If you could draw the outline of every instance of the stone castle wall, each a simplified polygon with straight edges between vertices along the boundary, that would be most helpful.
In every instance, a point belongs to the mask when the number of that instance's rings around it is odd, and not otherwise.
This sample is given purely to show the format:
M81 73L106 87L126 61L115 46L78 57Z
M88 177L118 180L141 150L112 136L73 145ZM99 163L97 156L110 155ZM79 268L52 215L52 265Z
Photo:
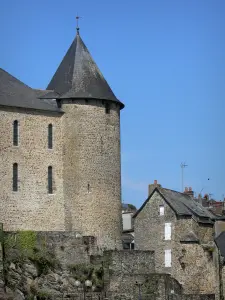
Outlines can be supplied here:
M120 152L120 106L114 103L110 103L110 114L105 113L105 104L98 100L63 100L62 104L62 108L65 113L63 117L63 141L64 147L63 151L64 185L64 193L66 213L66 230L78 230L84 235L90 235L97 236L98 244L109 249L121 248L121 233L122 229L121 210L121 175Z
M190 218L180 218L178 219L173 211L166 203L159 193L155 192L149 201L135 219L135 248L141 250L151 250L155 251L156 269L157 272L169 273L182 284L185 293L193 294L198 293L214 294L216 289L216 284L215 263L213 257L213 253L205 249L204 248L201 243L213 242L212 231L212 227L199 226L197 222ZM200 238L200 244L194 243L181 243L179 239L189 232L192 231ZM171 268L165 267L165 258L164 250L171 249L172 259ZM172 223L171 230L172 233L171 240L165 240L164 225L168 222ZM165 205L165 212L164 216L159 216L159 205Z
M0 229L1 234L0 245L0 299L4 300L45 299L53 300L66 299L83 299L84 291L82 286L86 280L92 281L92 288L86 290L86 298L98 300L107 298L111 300L133 300L139 297L138 284L140 284L141 295L142 299L164 300L168 299L175 300L187 300L214 299L214 295L184 295L182 287L177 280L173 278L168 274L163 274L155 273L154 251L129 251L124 250L120 251L99 251L95 238L91 237L83 237L74 232L44 232L30 231L4 232ZM80 289L75 286L78 279L81 283Z
M0 177L0 219L4 226L4 230L25 230L29 229L34 230L64 230L64 211L62 161L62 143L61 114L55 114L51 112L46 112L8 107L1 107L0 110ZM12 186L13 166L14 162L18 164L18 191L13 193ZM13 146L13 123L17 119L19 123L19 146ZM48 166L52 166L53 170L53 194L48 194L48 186L47 182L48 170ZM53 124L53 149L48 149L48 125Z

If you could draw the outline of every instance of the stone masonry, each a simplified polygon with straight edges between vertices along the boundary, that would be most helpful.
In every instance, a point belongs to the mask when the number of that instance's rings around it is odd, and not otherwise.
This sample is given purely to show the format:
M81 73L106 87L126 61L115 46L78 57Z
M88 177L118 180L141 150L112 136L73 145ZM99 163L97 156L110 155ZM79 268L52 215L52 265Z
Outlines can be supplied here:
M120 140L120 109L118 104L110 103L110 114L105 114L105 101L95 100L79 100L69 101L63 100L62 107L65 113L62 120L63 126L63 177L64 181L65 217L66 230L79 230L85 235L90 235L97 236L99 245L113 249L117 249L121 248L121 234L122 228L121 205Z
M208 251L204 249L203 245L209 242L212 242L212 226L199 225L196 221L191 218L178 218L174 212L157 191L156 190L145 206L136 217L134 225L135 231L135 248L141 250L151 250L155 251L155 255L156 271L170 274L182 284L185 293L192 294L214 294L216 289L215 274L215 262L213 256L214 247ZM196 233L200 239L200 243L180 243L181 237L191 231ZM164 251L171 248L172 258L171 268L165 267L165 262ZM171 240L165 240L164 226L166 222L171 222L171 232L172 230ZM165 214L162 216L159 215L159 206L164 204L165 210Z
M0 219L4 226L4 230L57 230L65 230L65 224L63 188L63 182L62 141L61 114L57 114L52 112L46 112L8 107L0 107L0 174ZM18 163L18 191L13 193L12 189L13 163ZM14 120L18 120L19 124L19 146L13 146L12 141ZM48 194L48 184L47 180L48 172L48 166L52 166L53 170L53 194ZM48 149L48 125L53 124L53 149Z

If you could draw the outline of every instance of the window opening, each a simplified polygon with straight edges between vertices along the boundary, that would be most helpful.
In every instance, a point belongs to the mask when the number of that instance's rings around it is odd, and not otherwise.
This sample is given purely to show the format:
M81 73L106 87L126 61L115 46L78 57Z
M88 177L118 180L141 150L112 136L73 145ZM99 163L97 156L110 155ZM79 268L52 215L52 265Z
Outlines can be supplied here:
M52 166L49 166L48 169L48 193L51 194L53 193L53 186L52 181L53 183L52 176Z
M18 146L18 122L16 119L13 123L13 144L14 146Z
M13 165L13 191L18 191L18 165L19 164L15 163Z

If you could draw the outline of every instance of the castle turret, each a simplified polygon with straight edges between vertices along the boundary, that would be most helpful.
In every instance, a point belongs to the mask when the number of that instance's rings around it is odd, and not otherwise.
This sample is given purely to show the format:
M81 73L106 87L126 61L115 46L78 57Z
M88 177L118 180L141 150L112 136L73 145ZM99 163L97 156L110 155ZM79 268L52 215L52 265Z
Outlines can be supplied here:
M97 237L98 244L109 249L121 248L121 173L120 150L120 111L124 106L115 96L111 89L93 60L88 50L84 44L79 34L79 29L77 29L77 35L48 86L48 89L57 92L59 96L57 100L61 108L65 112L62 118L63 152L63 171L65 210L65 218L66 230L78 230L84 235L92 235Z

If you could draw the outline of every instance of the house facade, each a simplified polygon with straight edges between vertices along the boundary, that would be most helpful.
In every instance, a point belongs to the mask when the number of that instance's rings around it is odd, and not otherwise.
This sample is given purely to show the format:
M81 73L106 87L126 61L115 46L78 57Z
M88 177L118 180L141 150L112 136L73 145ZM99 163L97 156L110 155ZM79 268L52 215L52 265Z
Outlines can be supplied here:
M181 283L184 289L185 293L190 294L194 293L207 294L214 293L218 290L217 257L217 249L214 243L213 229L214 223L213 219L214 217L212 213L195 201L191 195L186 194L163 188L156 183L149 187L150 194L144 203L134 216L135 249L140 250L151 250L155 251L155 263L157 272L166 273L170 274Z

